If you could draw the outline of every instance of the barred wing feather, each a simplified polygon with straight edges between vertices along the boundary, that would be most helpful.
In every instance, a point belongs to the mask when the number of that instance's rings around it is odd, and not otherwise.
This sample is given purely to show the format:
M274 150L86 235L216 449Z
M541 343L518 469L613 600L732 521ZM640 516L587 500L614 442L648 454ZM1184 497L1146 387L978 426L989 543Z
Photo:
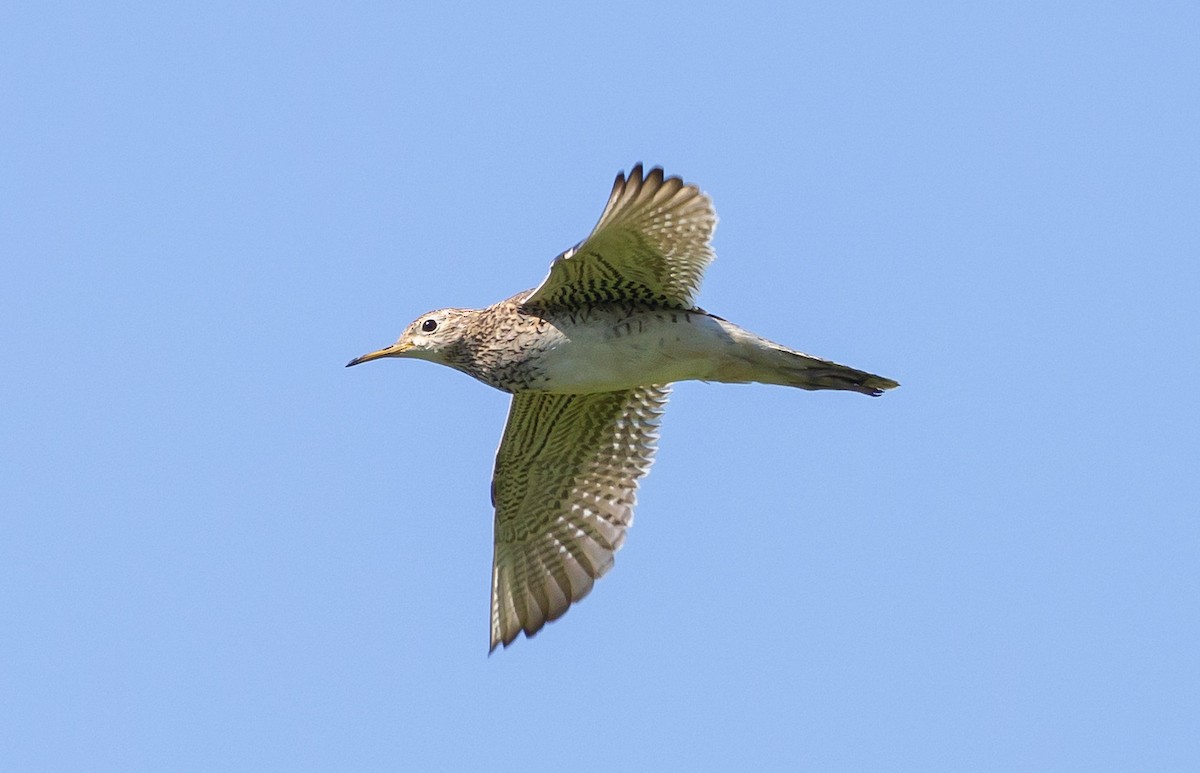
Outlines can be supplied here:
M610 568L632 521L637 483L652 463L660 415L668 398L669 386L652 386L612 392L577 395L526 392L515 394L497 456L491 494L496 515L491 611L491 649L511 643L522 630L529 637L565 613L571 604L587 595L596 580Z
M644 176L641 163L633 168L628 177L618 173L607 204L595 228L586 239L557 257L552 263L548 277L524 300L527 306L549 309L576 309L601 303L632 302L684 309L692 308L705 270L715 257L710 242L717 220L710 198L693 185L686 184L678 177L664 178L663 169L656 167Z

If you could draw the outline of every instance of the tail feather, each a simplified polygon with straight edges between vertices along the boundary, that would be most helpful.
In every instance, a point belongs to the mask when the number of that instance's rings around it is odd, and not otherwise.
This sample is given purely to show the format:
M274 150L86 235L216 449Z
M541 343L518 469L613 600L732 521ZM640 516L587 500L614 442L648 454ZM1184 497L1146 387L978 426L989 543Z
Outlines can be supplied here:
M799 352L749 332L725 320L713 317L727 338L729 345L719 363L705 379L727 383L740 383L755 382L788 386L809 390L838 390L853 391L872 396L880 396L884 391L899 387L898 381Z
M780 378L768 382L810 390L838 390L853 391L872 396L880 396L885 391L900 386L897 381L888 378L780 347L774 363L773 374Z

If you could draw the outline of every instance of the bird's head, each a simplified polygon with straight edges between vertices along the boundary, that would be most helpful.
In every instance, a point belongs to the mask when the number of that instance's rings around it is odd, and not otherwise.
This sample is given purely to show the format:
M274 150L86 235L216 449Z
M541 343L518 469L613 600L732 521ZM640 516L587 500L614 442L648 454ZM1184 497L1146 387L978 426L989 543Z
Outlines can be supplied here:
M346 367L386 357L416 358L446 364L448 349L464 337L472 310L447 308L429 312L419 317L410 324L395 343L382 349L365 354L350 361Z

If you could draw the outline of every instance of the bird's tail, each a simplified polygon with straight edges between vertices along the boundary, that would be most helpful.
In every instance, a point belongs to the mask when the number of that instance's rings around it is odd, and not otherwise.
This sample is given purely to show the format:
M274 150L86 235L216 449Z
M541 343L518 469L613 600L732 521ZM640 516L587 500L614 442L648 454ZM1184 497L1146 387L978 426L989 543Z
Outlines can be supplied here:
M718 365L706 380L733 383L755 382L795 387L807 390L845 390L875 396L900 385L897 381L796 351L756 335L720 318L715 318L730 343Z
M772 342L763 342L767 344L759 349L758 366L755 381L794 387L809 390L840 390L853 391L872 396L879 396L885 391L899 386L898 381L792 350Z

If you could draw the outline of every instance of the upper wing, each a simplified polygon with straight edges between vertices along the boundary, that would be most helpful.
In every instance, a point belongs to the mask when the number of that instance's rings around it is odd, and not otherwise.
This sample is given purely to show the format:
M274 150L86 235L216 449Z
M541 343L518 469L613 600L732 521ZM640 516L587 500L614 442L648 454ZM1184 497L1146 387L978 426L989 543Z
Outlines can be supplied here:
M650 386L612 392L577 395L526 392L515 394L497 456L491 494L495 508L495 538L491 609L491 649L511 643L522 629L530 637L590 591L595 580L610 568L632 522L636 485L652 464L659 418L667 400L669 386Z
M645 177L640 163L633 168L627 179L623 173L617 175L610 197L597 225L587 239L554 259L547 277L524 302L546 308L576 308L602 302L642 302L677 308L692 308L704 270L715 257L709 242L718 220L709 197L693 185L685 185L679 177L664 178L663 169L655 167Z

